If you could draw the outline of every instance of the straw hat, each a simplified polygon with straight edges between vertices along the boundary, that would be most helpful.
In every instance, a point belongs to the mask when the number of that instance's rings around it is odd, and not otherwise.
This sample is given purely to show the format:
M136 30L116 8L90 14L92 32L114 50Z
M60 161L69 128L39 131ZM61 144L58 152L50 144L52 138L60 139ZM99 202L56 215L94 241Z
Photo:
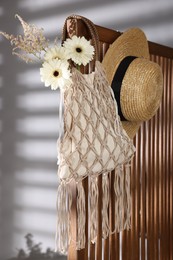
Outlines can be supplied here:
M108 80L114 91L118 105L120 117L122 121L123 126L130 138L133 138L138 130L142 122L151 119L156 112L160 104L163 90L163 77L161 69L159 65L149 60L149 54L148 43L145 34L139 28L132 28L125 32L114 41L107 51L102 61Z

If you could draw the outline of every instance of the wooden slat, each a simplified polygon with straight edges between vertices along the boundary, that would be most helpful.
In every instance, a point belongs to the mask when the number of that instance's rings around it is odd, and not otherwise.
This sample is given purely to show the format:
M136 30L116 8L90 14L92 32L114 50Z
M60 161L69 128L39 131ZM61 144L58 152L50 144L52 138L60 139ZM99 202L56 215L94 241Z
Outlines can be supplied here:
M140 136L140 131L134 141L134 144L136 148L136 154L133 161L132 166L131 179L131 183L132 203L132 211L131 230L132 228L133 232L131 232L131 248L130 259L135 260L139 259L139 251L140 245L139 241L140 225L139 221L140 221L139 215L140 211L140 165L139 163L140 159L140 145L137 144L139 144Z
M88 215L88 194L87 196L88 192L88 178L85 178L83 181L83 185L85 193L85 200L86 216L86 224L85 229L86 241L89 241L88 240L88 218L89 220ZM88 258L88 248L89 246L87 242L86 242L86 245L84 249L80 250L77 251L77 260L84 259L82 260L87 260Z
M170 173L172 168L170 168L170 161L171 159L169 155L170 155L170 145L167 145L167 163L166 161L167 167L167 195L166 193L167 201L167 227L168 245L168 256L170 260L171 258L170 254L172 245L170 245L169 240L171 231L170 228L171 224L170 209L170 188ZM167 128L167 143L170 144L171 140L171 126L170 122L171 122L170 118L171 114L171 106L169 105L171 101L171 98L170 93L171 95L170 88L171 90L170 85L171 80L170 76L171 68L171 62L169 58L168 63L167 72L168 70L167 77L167 85L169 86L167 90Z
M95 260L96 253L95 244L91 243L90 246L90 258L88 259L92 260Z
M135 169L136 155L133 160L132 168L131 173L131 184L132 204L131 222L131 229L134 230L135 230L135 217L136 219L135 215L136 213L135 202L135 178L136 180L135 171L136 173ZM133 240L133 243L131 243L131 249L130 260L134 259L135 255L136 241L136 232L131 232L131 236L130 238L132 242ZM134 141L134 146L136 143L136 138Z
M152 130L153 130L154 126L154 120L150 120L148 123L148 184L149 190L148 188L149 195L148 193L149 201L149 206L148 211L149 209L148 220L148 241L147 245L148 259L155 259L155 246L154 227L155 226L154 219L154 169L153 156L154 154L153 147L154 149L153 144L154 138L153 134L154 134Z
M169 199L169 166L168 162L169 160L168 151L169 147L168 142L169 135L168 137L169 128L168 130L169 118L168 113L169 109L168 104L168 97L169 99L168 93L169 87L165 88L165 100L166 104L165 109L165 234L168 240L169 238L169 209L168 205ZM169 76L168 78L169 73L168 69L169 65L169 59L166 60L165 68L166 86L169 86L169 81L168 83ZM165 249L166 255L165 253L165 258L170 259L169 256L169 242L168 242L166 243L165 244Z
M126 259L127 257L127 250L124 250L126 248L127 249L127 232L125 231L123 232L122 233L122 247L121 245L122 253L122 259Z
M157 165L157 159L156 157L157 153L155 149L155 148L157 145L156 136L157 138L156 123L157 125L156 117L157 116L155 116L152 121L152 138L151 142L152 150L152 156L153 160L151 164L152 164L152 168L151 168L153 175L152 189L153 197L153 219L152 217L153 223L153 253L154 259L158 259L158 233L157 235L158 229L158 224L157 199L157 171L156 173Z
M170 86L173 86L173 63L171 59L170 61L170 73L169 77L170 79L169 92L170 100L170 104L172 104L172 105L169 105L170 109L170 147L169 154L172 155L173 155L173 91L173 87ZM172 224L173 218L173 174L170 174L170 210L170 239L169 237L170 245L170 259L173 259L173 222ZM170 155L170 173L172 173L173 165L173 161Z
M76 187L73 182L72 184L71 182L71 186L70 187L72 191L72 207L71 212L72 210L71 219L71 225L72 237L72 241L69 248L68 253L68 260L72 260L77 259L76 244Z
M133 243L130 243L131 239L130 240L131 233L132 232L128 230L128 231L126 230L122 232L122 259L128 259L130 260L131 258L130 254L128 253L132 251L131 244Z
M162 218L161 214L162 210L162 173L163 157L163 153L162 144L163 146L162 137L162 131L163 131L162 127L163 109L163 98L162 96L162 100L160 108L158 111L157 116L158 114L158 128L157 126L158 132L158 148L157 146L158 152L158 171L159 189L159 197L158 195L159 203L158 207L159 213L159 238L158 236L159 242L159 255L161 260L161 242L162 222ZM159 58L159 64L161 65L163 61L163 57Z
M138 240L137 255L138 258L135 259L139 259L140 257L140 239L139 241L140 235L140 219L141 197L141 148L142 148L140 144L141 142L141 132L139 132L138 136L138 140L137 145L139 153L137 157L137 168L136 172L137 176L136 175L137 180L136 185L136 193L137 197L136 202L136 210L137 210L136 214L137 224L136 223L137 229L137 238Z
M114 186L114 182L115 176L113 171L111 174L111 184L110 186L111 190L110 213L110 226L111 230L114 230L115 226L115 199ZM119 260L119 234L113 234L111 235L110 236L110 260Z
M104 255L103 259L105 259L109 260L110 259L110 255L109 250L110 249L109 238L108 238L104 240Z
M98 178L98 188L99 192L98 205L98 228L97 245L97 255L96 259L98 260L102 259L102 178L101 174Z
M159 112L158 112L155 117L155 127L154 132L155 130L154 147L154 155L155 171L155 175L154 179L155 185L154 194L155 208L154 223L156 223L155 226L155 237L157 245L156 252L155 251L156 257L156 259L159 259L159 180L160 182L159 175ZM158 63L159 63L159 57L157 56L153 56L153 60Z
M103 250L104 248L103 253L103 259L111 260L110 259L110 243L109 236L108 238L104 240L103 245L104 243L104 247ZM110 205L109 203L108 210L108 216L110 222ZM111 173L109 173L109 184L110 186L111 178ZM109 195L111 195L110 193Z
M162 136L163 142L163 148L162 146L163 152L163 156L162 175L162 233L161 248L163 248L162 253L162 259L164 260L164 259L166 260L167 251L166 249L167 245L165 244L168 244L164 242L166 239L166 171L167 165L165 164L166 160L166 126L167 122L166 113L167 99L166 101L167 88L165 88L164 91L163 97L164 101L163 106L163 114L162 125L163 129L162 133L163 137ZM165 86L167 86L166 71L166 64L167 60L165 58L163 62L164 74L164 80Z
M141 241L141 260L145 260L146 258L145 246L146 238L146 166L144 162L146 157L145 149L142 149L141 156L142 160L141 165L141 204L140 215L141 213L140 221L140 225L141 237L140 235ZM141 127L141 147L145 147L146 141L146 124L144 123Z
M163 97L162 100L160 108L157 114L158 114L158 119L159 117L158 124L158 146L157 148L159 152L158 155L158 168L159 190L159 197L158 195L159 201L158 209L159 211L159 238L158 236L159 242L159 255L161 258L161 235L162 229L161 231L162 222L162 218L161 214L162 210L162 169L163 159L162 138L162 131L163 131L162 127L162 123L163 113L162 111ZM160 58L160 64L162 64L162 62L163 58Z

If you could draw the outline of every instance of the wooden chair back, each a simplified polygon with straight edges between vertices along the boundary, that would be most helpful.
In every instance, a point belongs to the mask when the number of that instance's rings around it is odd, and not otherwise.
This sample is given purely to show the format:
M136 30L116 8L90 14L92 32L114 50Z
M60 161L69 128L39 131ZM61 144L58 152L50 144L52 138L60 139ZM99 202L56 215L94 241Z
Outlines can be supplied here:
M169 260L173 259L173 227L172 223L173 209L173 49L149 41L149 47L151 59L156 62L162 67L164 78L164 90L161 105L155 116L150 120L142 124L140 129L134 139L134 143L136 147L136 153L132 162L131 179L132 205L131 231L122 231L118 234L114 234L105 240L101 239L101 193L99 196L99 206L98 210L99 222L99 232L96 244L86 244L86 248L77 252L73 242L68 253L68 260L120 260L136 260L140 259L157 260ZM96 25L99 36L101 52L101 59L102 59L108 47L122 33L105 28ZM112 190L111 200L109 210L109 219L111 228L114 229L114 215L111 213L114 212L114 194L113 189L114 171L110 176L110 186ZM75 25L75 32L78 36L83 35L87 38L89 37L88 32L82 21L78 21ZM72 215L72 227L74 238L76 233L76 210L73 206ZM70 37L74 29L74 23L70 19L67 24L67 33ZM76 195L76 191L73 186L73 205L75 205ZM84 184L86 195L88 190L88 181L86 178ZM88 233L88 218L87 216L86 231L86 236ZM100 175L99 180L99 185L101 188L102 178ZM87 207L88 199L86 199L86 217L88 213Z

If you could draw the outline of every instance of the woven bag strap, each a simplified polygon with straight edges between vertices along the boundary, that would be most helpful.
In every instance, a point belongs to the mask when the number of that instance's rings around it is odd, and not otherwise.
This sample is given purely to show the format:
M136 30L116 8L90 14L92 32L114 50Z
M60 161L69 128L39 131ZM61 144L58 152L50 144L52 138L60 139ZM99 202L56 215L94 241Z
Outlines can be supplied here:
M62 41L63 43L66 39L67 35L67 21L70 20L74 21L74 23L72 24L76 25L77 21L80 20L84 23L89 32L91 39L93 45L95 49L95 55L94 60L100 60L100 53L99 42L99 38L97 30L94 24L90 20L85 17L78 15L71 15L67 17L64 24L62 36ZM73 27L72 30L74 35L76 34L75 27Z

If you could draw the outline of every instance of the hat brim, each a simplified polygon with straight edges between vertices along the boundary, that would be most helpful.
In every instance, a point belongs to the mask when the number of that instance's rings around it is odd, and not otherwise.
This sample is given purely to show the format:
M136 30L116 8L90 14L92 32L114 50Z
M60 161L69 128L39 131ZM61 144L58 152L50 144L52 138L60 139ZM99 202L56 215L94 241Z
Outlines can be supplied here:
M143 31L138 28L131 28L118 37L111 45L107 51L103 59L102 63L105 70L108 81L111 84L116 71L120 63L124 58L128 56L132 56L144 58L149 59L149 52L147 39ZM123 127L131 139L132 138L133 138L138 130L140 126L141 122L122 121L124 122L122 122Z

